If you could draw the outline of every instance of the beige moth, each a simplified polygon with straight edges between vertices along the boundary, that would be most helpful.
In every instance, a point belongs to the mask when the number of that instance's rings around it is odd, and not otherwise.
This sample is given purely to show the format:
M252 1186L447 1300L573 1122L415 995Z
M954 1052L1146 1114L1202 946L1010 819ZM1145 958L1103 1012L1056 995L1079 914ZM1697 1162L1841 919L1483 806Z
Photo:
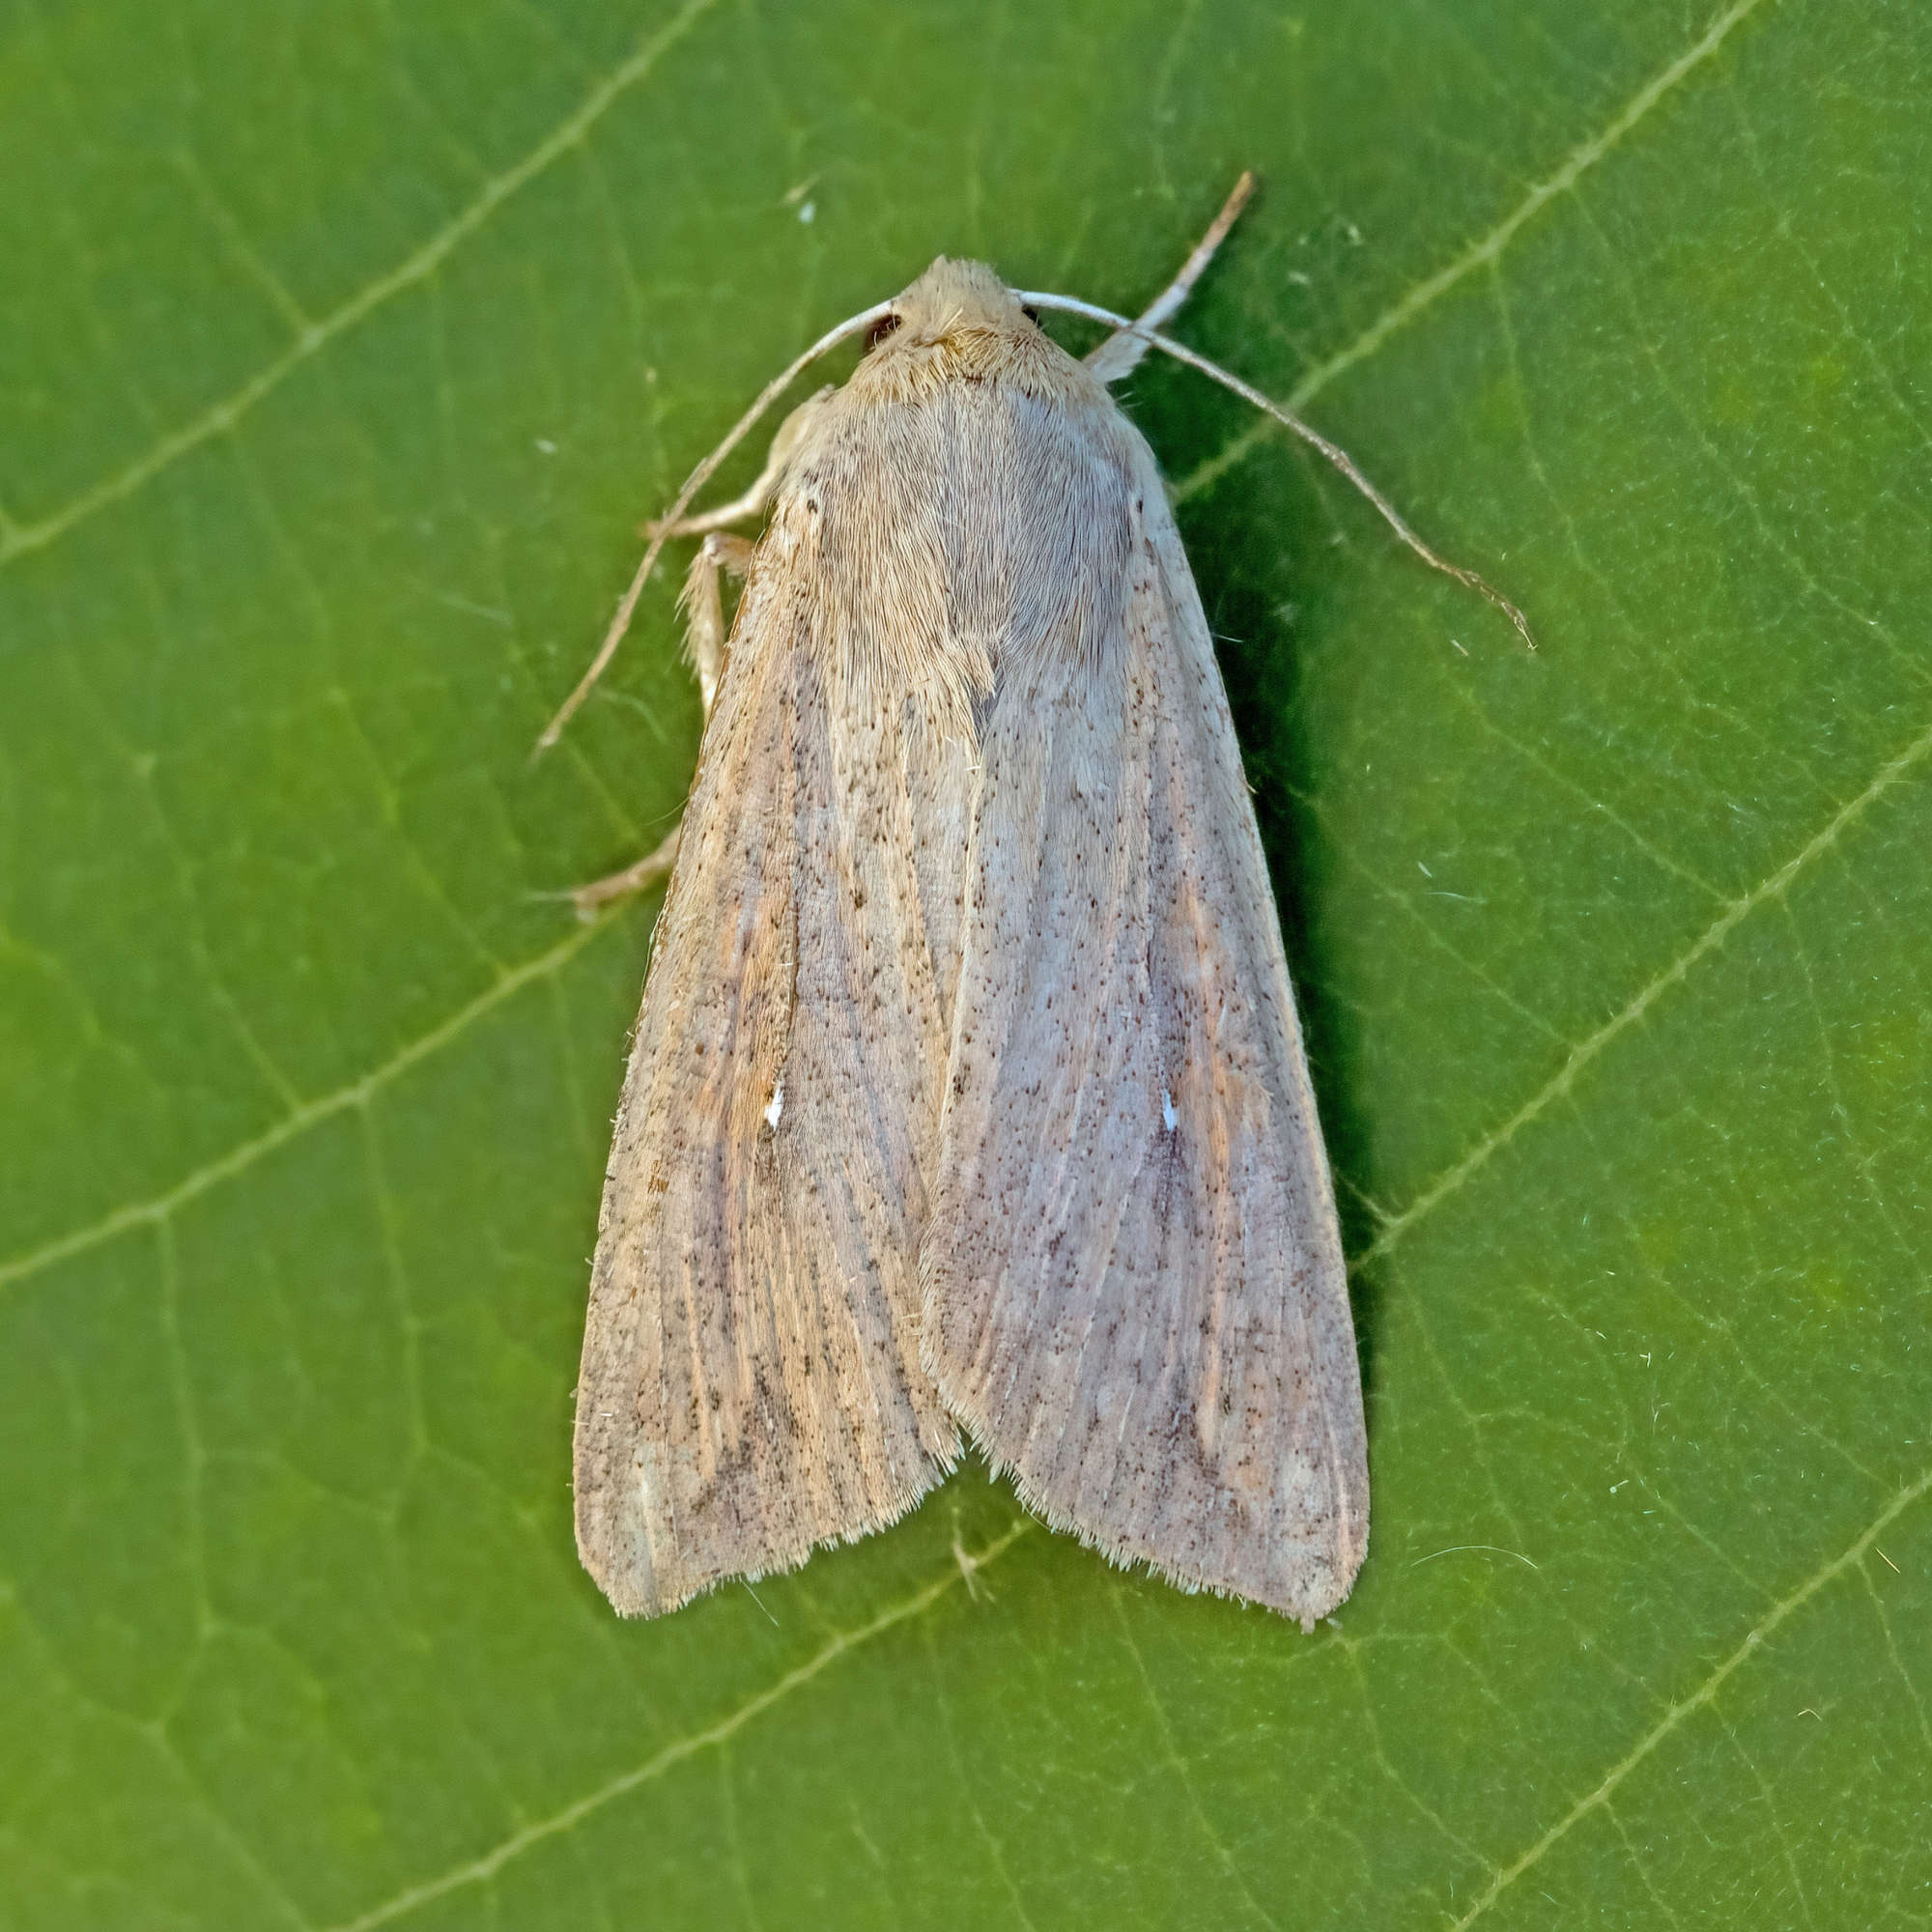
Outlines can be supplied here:
M576 703L613 647L664 539L702 533L684 600L708 719L681 832L585 903L670 870L609 1159L578 1390L574 1494L582 1559L620 1612L662 1613L727 1578L754 1579L894 1521L946 1475L968 1435L1038 1515L1113 1559L1313 1624L1347 1598L1367 1548L1369 1487L1360 1378L1331 1185L1267 872L1212 642L1152 452L1107 389L1155 343L1282 412L1159 333L1246 198L1247 178L1179 278L1136 324L1065 298L1014 293L986 266L940 258L901 295L844 324L774 383L759 408L829 343L863 331L869 346L850 379L794 410L753 489L711 515L678 520L724 449L702 465L663 525ZM1083 363L1041 332L1036 311L1050 304L1122 326ZM744 578L727 640L719 577ZM726 527L769 511L755 546Z

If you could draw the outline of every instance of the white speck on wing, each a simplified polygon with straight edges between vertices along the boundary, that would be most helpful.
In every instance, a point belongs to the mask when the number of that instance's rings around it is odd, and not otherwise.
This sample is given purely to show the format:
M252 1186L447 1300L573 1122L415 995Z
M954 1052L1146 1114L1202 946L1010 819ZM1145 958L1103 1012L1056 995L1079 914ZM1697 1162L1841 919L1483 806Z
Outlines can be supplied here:
M1171 1094L1164 1087L1161 1094L1163 1125L1168 1132L1173 1133L1178 1125L1178 1115L1173 1104Z
M782 1114L784 1099L784 1092L782 1078L775 1086L770 1101L764 1111L764 1118L770 1127L776 1131Z

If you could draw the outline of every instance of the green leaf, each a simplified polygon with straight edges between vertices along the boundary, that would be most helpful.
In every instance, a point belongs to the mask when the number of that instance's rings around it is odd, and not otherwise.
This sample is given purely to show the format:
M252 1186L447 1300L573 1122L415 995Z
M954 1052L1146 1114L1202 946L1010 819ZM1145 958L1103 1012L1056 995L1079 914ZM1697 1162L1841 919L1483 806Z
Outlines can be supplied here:
M1932 1912L1932 14L1883 0L1419 5L643 5L26 6L0 11L0 1923L25 1927L1877 1925ZM653 513L772 370L944 249L1119 307L1157 290L1245 164L1267 183L1178 328L1338 437L1427 535L1525 606L1542 648L1413 562L1341 481L1183 370L1145 369L1127 399L1170 469L1251 761L1348 1217L1370 1402L1376 1535L1355 1597L1320 1632L1111 1570L969 1470L895 1530L648 1626L619 1624L577 1566L568 1526L570 1398L606 1135L654 908L582 926L544 896L644 850L678 810L698 729L665 581L601 696L545 762L526 754L593 646Z

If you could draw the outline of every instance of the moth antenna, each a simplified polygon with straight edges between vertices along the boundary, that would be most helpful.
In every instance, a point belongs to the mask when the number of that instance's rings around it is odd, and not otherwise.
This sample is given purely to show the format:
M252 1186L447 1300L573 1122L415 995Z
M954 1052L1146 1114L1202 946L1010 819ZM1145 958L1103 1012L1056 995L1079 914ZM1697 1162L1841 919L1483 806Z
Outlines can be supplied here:
M867 328L892 311L894 301L888 299L845 320L812 344L773 379L722 440L695 469L663 519L659 520L640 562L591 664L537 740L531 754L533 758L554 746L569 721L604 672L627 632L644 585L670 531L668 526L678 521L697 492L778 397L811 362L848 337Z
M1184 302L1259 185L1253 171L1244 169L1215 219L1170 284L1137 319L1137 332L1160 329ZM1088 365L1104 383L1116 383L1131 373L1145 355L1151 343L1146 335L1128 331L1112 337L1087 358Z
M1143 324L1092 303L1047 292L1014 292L1018 301L1081 316L1141 339L1202 373L1270 416L1321 453L1378 510L1403 543L1431 567L1477 592L1507 615L1530 651L1537 648L1525 617L1520 608L1477 573L1448 561L1422 540L1343 448L1256 388L1197 352Z

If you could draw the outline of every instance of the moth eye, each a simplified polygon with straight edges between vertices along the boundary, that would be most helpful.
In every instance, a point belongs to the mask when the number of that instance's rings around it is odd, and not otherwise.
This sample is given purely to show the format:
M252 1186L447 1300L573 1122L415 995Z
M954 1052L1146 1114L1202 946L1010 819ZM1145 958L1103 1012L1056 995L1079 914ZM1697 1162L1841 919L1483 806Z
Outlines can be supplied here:
M1022 313L1037 326L1040 323L1040 315L1037 308L1030 304L1022 304Z
M889 313L873 323L866 333L866 347L868 352L900 327L902 319L895 314Z

